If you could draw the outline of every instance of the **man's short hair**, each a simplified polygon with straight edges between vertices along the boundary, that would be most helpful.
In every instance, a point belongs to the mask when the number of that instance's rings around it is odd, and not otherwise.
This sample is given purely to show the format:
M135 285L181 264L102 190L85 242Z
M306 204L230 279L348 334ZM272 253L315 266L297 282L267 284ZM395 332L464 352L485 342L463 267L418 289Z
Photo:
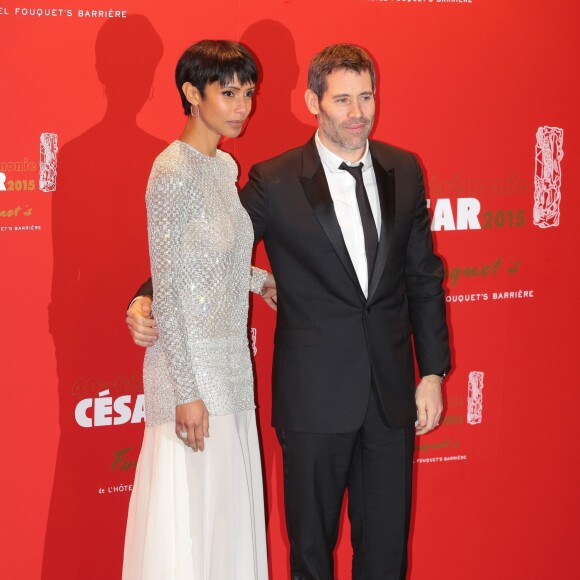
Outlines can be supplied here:
M375 88L376 75L373 63L368 54L361 48L355 45L349 44L334 44L323 49L313 57L310 63L308 74L308 88L316 94L320 100L327 88L327 76L336 70L349 70L354 71L360 74L368 70L371 78L373 92Z
M202 40L189 47L181 56L176 66L175 75L176 84L180 95L185 115L190 115L191 106L183 92L182 85L188 81L199 90L204 98L206 85L217 82L224 86L233 81L235 74L242 85L257 82L258 72L256 63L246 48L241 43L225 40Z

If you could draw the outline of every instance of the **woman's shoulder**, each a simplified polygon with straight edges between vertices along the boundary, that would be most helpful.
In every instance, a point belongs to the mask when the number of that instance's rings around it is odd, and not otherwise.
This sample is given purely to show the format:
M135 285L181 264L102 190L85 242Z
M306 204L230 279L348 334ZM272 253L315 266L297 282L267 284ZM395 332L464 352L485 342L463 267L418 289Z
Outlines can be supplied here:
M167 146L156 158L153 164L153 171L160 171L162 172L174 170L178 170L183 163L184 157L183 151L179 144L179 141L174 141Z
M196 182L198 176L204 172L204 156L188 144L178 140L172 143L158 155L154 162L150 177L150 181L169 180L180 186L189 186L192 182Z
M190 171L188 167L189 163L177 140L168 146L158 155L153 164L151 172L149 177L147 189L147 197L153 200L161 200L167 198L174 198L183 194L179 193L183 190L185 185L191 181L188 175Z

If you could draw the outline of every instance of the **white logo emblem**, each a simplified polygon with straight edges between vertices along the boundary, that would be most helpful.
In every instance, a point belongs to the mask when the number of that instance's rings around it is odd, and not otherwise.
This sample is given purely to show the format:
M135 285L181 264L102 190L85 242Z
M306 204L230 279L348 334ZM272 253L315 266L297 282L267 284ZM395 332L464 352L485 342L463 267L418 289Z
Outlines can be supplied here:
M253 356L256 356L257 352L257 329L255 328L251 328L251 334L250 332L251 340L251 345Z
M544 126L539 128L536 134L536 150L535 165L533 224L541 228L555 227L559 225L561 192L561 161L563 157L563 129L555 127Z
M477 198L457 198L456 203L455 214L449 198L438 198L435 204L431 226L432 231L448 230L449 231L475 229L482 229L478 217L482 206ZM430 200L427 200L427 206L430 207Z
M40 156L39 179L39 190L46 192L52 192L56 191L57 163L58 139L58 135L54 133L42 133L40 137Z
M85 428L116 425L128 423L139 423L145 421L144 394L138 394L134 402L131 395L123 395L114 399L110 395L109 389L99 392L97 398L87 398L78 402L75 409L75 418L78 425Z
M478 371L470 371L468 379L468 398L467 423L471 425L480 424L482 421L483 399L484 377L484 372Z

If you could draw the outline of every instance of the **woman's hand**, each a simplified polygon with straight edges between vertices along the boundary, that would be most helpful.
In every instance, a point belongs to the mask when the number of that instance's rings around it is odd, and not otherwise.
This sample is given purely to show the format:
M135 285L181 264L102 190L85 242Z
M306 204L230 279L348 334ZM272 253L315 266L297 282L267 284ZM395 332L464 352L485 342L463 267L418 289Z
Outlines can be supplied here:
M176 406L176 436L195 452L204 450L204 438L209 437L209 413L202 399L192 402Z

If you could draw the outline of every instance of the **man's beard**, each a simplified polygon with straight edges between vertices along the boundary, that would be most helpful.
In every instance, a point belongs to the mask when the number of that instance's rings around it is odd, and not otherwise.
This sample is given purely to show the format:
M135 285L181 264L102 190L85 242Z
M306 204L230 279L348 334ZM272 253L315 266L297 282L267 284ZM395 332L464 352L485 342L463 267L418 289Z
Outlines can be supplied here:
M335 145L344 150L357 150L365 147L373 122L374 116L370 118L362 116L358 118L350 120L346 123L335 124L321 109L318 116L319 128L324 137ZM350 134L347 127L365 123L366 129L357 134Z

